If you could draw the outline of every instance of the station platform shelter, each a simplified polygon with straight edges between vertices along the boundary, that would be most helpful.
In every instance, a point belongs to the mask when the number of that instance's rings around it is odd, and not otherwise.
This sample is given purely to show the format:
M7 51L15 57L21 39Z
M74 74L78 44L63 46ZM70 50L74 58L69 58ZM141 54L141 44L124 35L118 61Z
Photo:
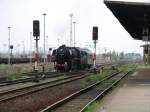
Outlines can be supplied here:
M126 0L127 1L119 0L104 0L105 5L109 8L112 13L118 20L120 23L131 36L132 37L137 40L150 41L150 38L147 37L150 37L150 2L142 2L145 0L137 0L137 2L130 2Z

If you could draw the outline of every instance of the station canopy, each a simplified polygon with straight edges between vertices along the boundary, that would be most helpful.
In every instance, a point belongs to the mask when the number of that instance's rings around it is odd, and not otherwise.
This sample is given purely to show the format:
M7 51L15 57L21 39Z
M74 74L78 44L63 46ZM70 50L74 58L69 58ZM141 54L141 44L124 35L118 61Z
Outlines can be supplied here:
M149 47L150 49L150 44L145 44L143 45L139 46L141 47Z
M143 28L148 28L150 28L150 2L143 2L139 0L136 0L139 2L133 2L135 0L132 0L132 2L129 1L120 1L104 0L104 2L109 9L111 10L114 15L119 21L122 25L127 31L134 39L143 40ZM148 36L150 33L150 29L149 29L149 33ZM150 41L150 39L147 40Z

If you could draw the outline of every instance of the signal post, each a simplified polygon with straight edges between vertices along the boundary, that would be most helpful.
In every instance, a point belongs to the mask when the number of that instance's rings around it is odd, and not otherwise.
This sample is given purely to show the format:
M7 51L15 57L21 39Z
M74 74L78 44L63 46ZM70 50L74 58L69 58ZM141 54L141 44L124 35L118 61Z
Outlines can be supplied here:
M35 37L34 40L36 41L36 45L35 56L35 62L34 69L37 73L38 72L38 68L39 56L38 44L38 40L40 40L40 27L39 29L40 25L39 20L34 20L33 23L33 36Z
M94 49L94 55L93 60L94 68L94 72L97 72L95 71L96 67L96 45L98 38L98 28L99 27L95 26L93 28L93 35Z

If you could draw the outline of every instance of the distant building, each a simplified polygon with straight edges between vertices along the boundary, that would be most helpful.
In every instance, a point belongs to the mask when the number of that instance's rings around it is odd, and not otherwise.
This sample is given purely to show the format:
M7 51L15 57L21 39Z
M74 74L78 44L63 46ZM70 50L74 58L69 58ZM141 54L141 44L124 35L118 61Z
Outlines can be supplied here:
M134 60L141 60L142 58L141 54L139 53L126 53L124 57L127 59Z

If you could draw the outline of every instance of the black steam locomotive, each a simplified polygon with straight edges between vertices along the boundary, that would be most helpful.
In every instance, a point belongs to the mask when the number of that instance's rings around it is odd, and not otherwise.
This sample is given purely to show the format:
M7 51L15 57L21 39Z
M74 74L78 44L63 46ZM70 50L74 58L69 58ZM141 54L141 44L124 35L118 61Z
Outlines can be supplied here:
M54 62L54 66L56 69L57 70L65 70L63 71L77 70L81 69L90 68L92 66L93 62L93 56L91 52L87 49L83 49L78 47L68 47L64 45L61 46L57 49L53 50L52 57L52 61Z

